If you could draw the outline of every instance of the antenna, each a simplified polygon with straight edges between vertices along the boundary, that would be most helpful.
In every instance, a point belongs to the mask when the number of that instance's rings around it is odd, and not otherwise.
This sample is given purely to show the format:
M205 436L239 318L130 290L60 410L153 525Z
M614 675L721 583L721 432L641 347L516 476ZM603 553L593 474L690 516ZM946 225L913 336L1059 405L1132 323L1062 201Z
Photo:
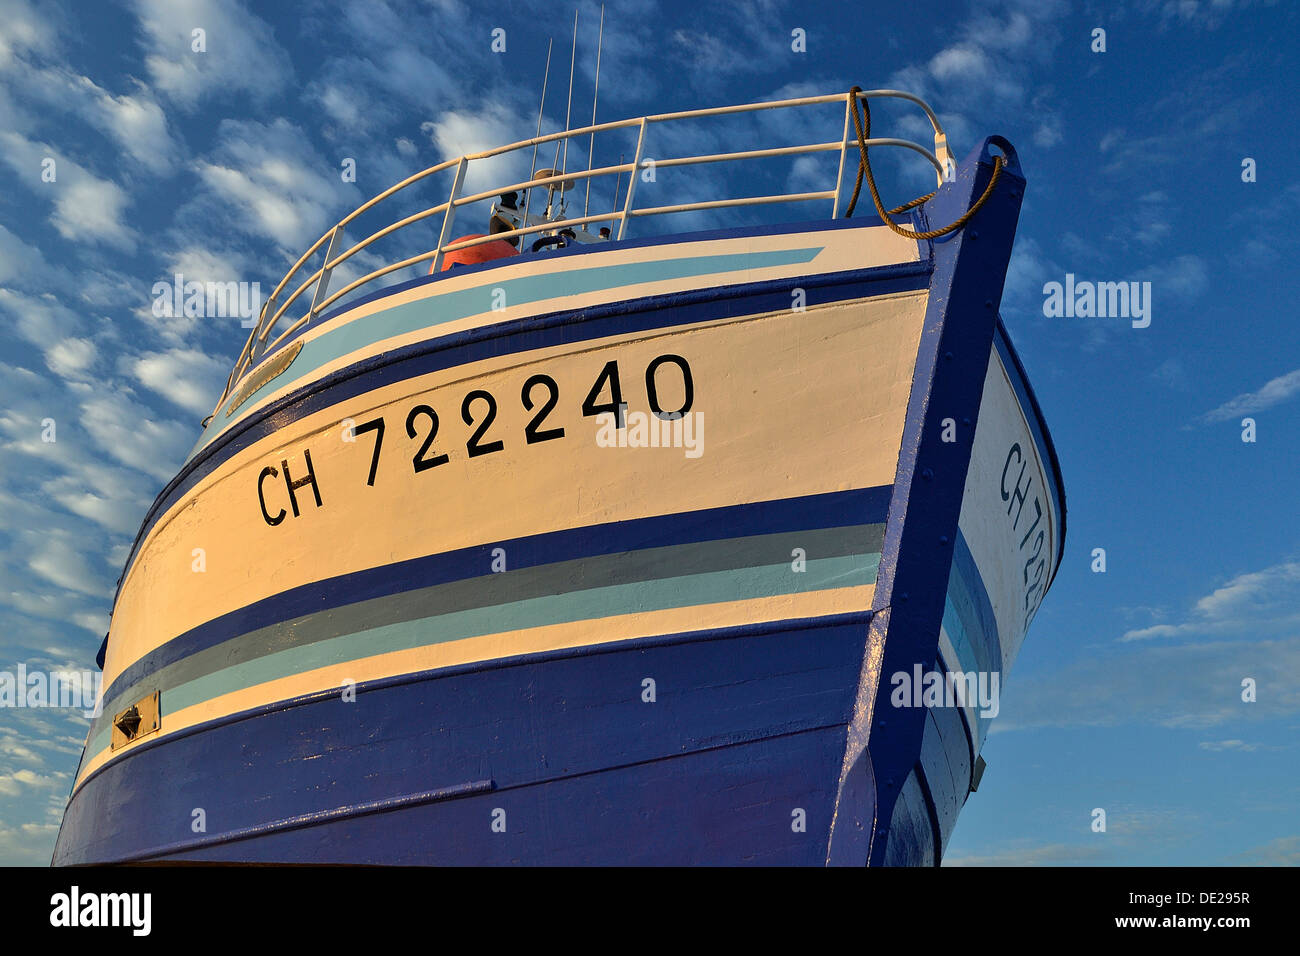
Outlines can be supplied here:
M535 135L535 139L540 136L540 130L542 121L547 88L549 77L549 66L551 58L553 40L548 38L548 51L545 70L543 87ZM535 166L538 145L535 142L533 156L531 165Z
M621 169L616 173L615 194L612 209L613 213L618 211L618 198L620 186L621 174ZM619 166L623 165L625 154L621 153L619 160ZM614 221L611 220L611 227Z
M549 77L549 67L551 56L553 40L548 38L548 49L542 94L535 136L535 140L540 136L540 132ZM531 190L525 190L525 205L523 221L524 228L528 227L528 211L531 194ZM535 141L529 175L531 178L535 170L538 145Z
M570 128L574 66L576 55L576 38L578 18L578 11L575 7L570 74L568 100L568 106L566 110L566 121L565 132L567 133ZM566 171L568 138L566 135L563 139L564 149L564 163L560 164L560 141L557 140L556 149L556 160L553 166L559 167L562 173Z
M601 8L600 28L598 40L598 49L591 125L595 127L598 96L601 56L601 52L603 44L603 32L604 4ZM593 167L594 147L594 131L590 134L589 149L589 158L588 175L586 185L586 197L584 203L584 218L588 215L591 186L591 178L590 174ZM584 230L588 227L584 225Z

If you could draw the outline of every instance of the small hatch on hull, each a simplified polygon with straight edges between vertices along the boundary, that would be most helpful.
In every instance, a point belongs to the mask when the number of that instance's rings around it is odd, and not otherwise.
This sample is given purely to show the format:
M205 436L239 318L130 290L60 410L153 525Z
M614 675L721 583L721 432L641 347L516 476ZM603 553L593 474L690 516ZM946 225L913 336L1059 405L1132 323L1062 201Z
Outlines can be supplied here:
M157 732L160 726L159 691L155 692L115 715L112 726L111 749L116 750L136 740Z

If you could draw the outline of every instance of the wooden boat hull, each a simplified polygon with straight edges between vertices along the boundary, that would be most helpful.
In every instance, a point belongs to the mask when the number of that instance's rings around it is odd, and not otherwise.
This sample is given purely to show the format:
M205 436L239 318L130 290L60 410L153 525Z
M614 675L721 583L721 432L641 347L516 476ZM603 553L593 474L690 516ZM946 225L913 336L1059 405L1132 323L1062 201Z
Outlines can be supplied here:
M967 232L940 243L901 238L872 219L677 237L461 267L352 304L288 341L249 372L146 518L121 582L106 647L104 714L93 725L55 853L55 863L180 859L258 862L463 863L935 863L970 788L989 708L889 704L892 676L919 668L1001 675L1010 665L1059 560L1065 513L1053 456L1034 401L995 314L1024 180L1011 168L1008 187ZM987 143L930 205L937 220L988 181ZM154 699L160 726L130 740L112 725L123 709Z

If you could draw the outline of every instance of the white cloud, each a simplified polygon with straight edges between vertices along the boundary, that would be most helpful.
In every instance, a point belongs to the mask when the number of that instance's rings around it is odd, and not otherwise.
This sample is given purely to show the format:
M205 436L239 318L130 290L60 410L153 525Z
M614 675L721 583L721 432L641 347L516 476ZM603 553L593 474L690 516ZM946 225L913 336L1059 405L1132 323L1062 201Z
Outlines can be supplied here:
M953 108L984 112L993 106L1002 111L1025 105L1026 87L1017 79L1035 64L1048 63L1061 38L1057 23L1067 9L1055 0L1027 3L1003 1L978 5L980 11L956 27L957 39L928 60L921 88L902 86L926 98L931 86L937 87L937 100ZM1036 97L1031 112L1040 119L1035 138L1039 146L1054 145L1061 123L1045 97ZM949 132L954 141L969 141L958 123Z
M17 771L10 775L11 779L28 786L38 787L51 786L57 783L57 775L42 776L28 769L23 769Z
M137 381L181 408L201 417L210 412L229 372L228 362L194 349L171 349L164 352L147 353L129 362L130 373Z
M212 160L200 160L195 167L210 191L208 202L215 210L226 215L232 227L269 238L297 256L341 216L334 215L344 204L359 205L357 188L324 171L336 168L311 151L308 138L300 128L281 118L267 124L249 121L224 120L219 128L220 146Z
M30 245L0 224L0 283L12 283L25 288L45 288L47 279L52 275L52 270L39 249Z
M1140 11L1149 15L1158 15L1162 29L1175 22L1210 30L1217 29L1227 17L1254 4L1255 0L1141 0Z
M1058 844L1007 849L984 855L945 856L942 865L956 867L978 867L1071 866L1097 864L1104 861L1106 854L1101 848Z
M1041 316L1043 298L1042 289L1044 283L1048 278L1063 275L1063 270L1045 251L1041 245L1033 236L1023 233L1016 237L1009 263L1002 296L1001 309L1004 314L1022 312Z
M48 11L39 11L25 0L3 0L0 4L0 23L4 23L0 35L0 70L6 70L17 65L19 55L31 52L46 52L53 48L55 39L55 20Z
M1152 378L1163 385L1172 389L1187 389L1192 381L1184 361L1178 357L1171 357L1163 362L1152 371Z
M371 114L363 108L365 104L355 89L351 90L345 87L329 84L320 90L316 98L322 108L332 119L354 133L363 132L370 127Z
M238 0L136 0L135 9L145 35L145 65L155 87L184 108L194 108L201 99L216 93L243 92L260 100L282 88L293 77L289 58L277 42L269 25ZM206 53L192 50L194 29L205 30Z
M967 34L972 42L986 48L1001 50L1016 50L1031 44L1037 37L1036 25L1024 11L1013 10L1004 20L991 15L979 15L967 28ZM1039 4L1039 11L1046 12L1042 9L1050 4Z
M55 27L64 18L58 8L48 5L37 11L24 0L0 0L0 22L5 26L0 38L0 72L7 73L10 90L32 110L21 114L0 107L0 127L29 130L36 116L73 115L112 139L119 150L156 174L164 172L174 163L179 147L169 128L165 114L148 88L134 80L134 93L115 94L66 66L43 63L55 50Z
M427 42L413 42L411 28L414 14L406 10L397 10L383 0L352 0L343 7L346 22L343 27L368 54L365 58L350 58L347 62L354 76L359 74L366 86L376 86L413 103L426 104L455 88L449 64L455 63L453 41L460 35L469 41L467 26L460 11L442 11L442 15L419 23L427 32L439 37L440 44L433 51Z
M81 424L93 443L118 462L164 481L172 477L197 433L197 428L191 428L174 421L159 418L156 413L122 394L109 391L93 395L81 403Z
M117 184L97 177L48 144L34 142L13 131L0 132L0 155L33 191L48 197L55 207L50 221L64 238L75 241L101 242L128 249L134 249L135 235L121 220L128 201L127 195ZM43 182L40 177L46 159L54 160L55 182Z
M110 617L107 612L78 612L71 616L72 622L98 636L106 634L109 628Z
M977 80L986 76L992 69L988 56L978 47L968 44L959 44L943 50L932 58L929 65L932 74L940 80L949 81L956 79L963 81Z
M1209 286L1208 271L1204 262L1199 256L1189 254L1179 256L1167 262L1159 263L1140 272L1138 277L1152 282L1153 297L1157 300L1170 296L1177 298L1193 298L1202 294Z
M1272 379L1259 389L1253 392L1243 393L1205 414L1201 420L1207 423L1229 421L1280 404L1300 392L1300 368Z
M72 513L92 521L110 531L121 535L133 535L149 503L148 492L138 474L101 463L92 468L79 462L68 467L65 473L44 481L44 488L51 499Z
M501 106L489 105L478 111L443 111L438 120L423 123L421 128L438 151L440 161L447 160L505 145L520 139L517 117L509 110ZM470 163L466 171L465 192L473 193L527 178L527 162L532 153L524 151ZM549 166L553 160L555 144L546 144L538 154L538 166ZM575 148L571 142L570 154Z
M137 306L141 298L141 280L139 275L88 269L78 274L75 285L79 299L83 302L99 308L112 309Z
M9 757L38 763L43 760L39 755L13 736L0 737L0 752Z
M1042 148L1051 148L1064 140L1063 125L1059 117L1050 115L1044 122L1040 123L1034 132L1033 137L1034 144Z
M104 597L111 594L104 582L105 575L92 571L82 551L73 545L67 534L51 532L29 534L27 542L32 551L27 566L40 577L62 588L95 597Z
M64 239L98 241L129 248L134 246L133 232L122 223L122 213L128 202L127 194L115 183L86 176L75 181L60 191L52 221Z
M83 91L85 107L80 112L85 120L111 137L124 152L154 174L162 174L174 170L180 149L170 130L165 113L147 89L140 86L134 94L115 95L101 88L85 76L69 77L68 82Z
M1293 678L1300 668L1300 564L1289 560L1255 572L1238 575L1195 602L1180 623L1159 623L1124 633L1114 649L1097 649L1051 673L1037 673L1031 681L1014 683L1006 697L994 734L1030 726L1094 726L1140 723L1202 729L1240 720L1268 719L1300 712L1300 687ZM1258 702L1245 704L1242 699L1242 680L1251 677L1259 688Z
M9 312L14 318L13 329L24 339L44 349L81 331L84 323L78 314L62 305L53 295L48 293L38 296L32 296L10 289L0 288L0 311Z
M1300 584L1300 563L1288 562L1256 572L1238 575L1226 584L1197 602L1196 611L1210 618L1223 618L1231 614L1238 614L1260 604L1262 599L1275 597L1279 593Z
M1293 676L1300 671L1300 638L1248 639L1239 636L1232 639L1171 645L1166 643L1127 645L1115 652L1094 651L1061 668L1012 682L1003 694L1002 711L993 727L994 735L1032 727L1108 726L1135 725L1204 729L1246 720L1272 721L1300 712L1300 688ZM1242 702L1242 679L1253 678L1259 690L1256 703Z
M1143 628L1130 630L1120 637L1120 642L1127 642L1145 640L1161 637L1174 637L1184 632L1183 627L1165 624L1159 624Z
M1123 643L1200 634L1224 635L1243 632L1258 633L1276 630L1300 620L1296 607L1300 605L1300 562L1283 562L1258 571L1240 574L1196 601L1188 619L1178 624L1163 623L1128 631L1118 639Z
M97 354L95 343L86 338L70 338L55 344L46 351L45 356L48 367L61 377L78 379L84 377L84 373L93 365Z
M655 98L663 82L675 74L690 50L677 50L666 42L663 17L654 0L625 0L617 6L607 5L600 65L602 102L615 103ZM580 19L576 69L580 78L585 77L589 88L595 79L597 34L600 16L600 4L591 0L583 0L577 5ZM738 3L715 6L713 13L719 17L736 17L730 22L715 20L715 31L736 37L736 47L757 51L741 34L741 29L753 29L751 11ZM713 66L689 74L694 88L732 81L733 77L713 72ZM567 67L568 50L562 38L565 34L557 30L552 66L552 81ZM765 40L781 40L787 50L788 31L771 31ZM760 74L765 73L766 58L756 56L753 61ZM539 71L532 79L529 92L540 87L541 75ZM665 55L670 49L676 58L665 63ZM575 103L591 100L575 93ZM536 104L529 113L536 118Z
M191 245L176 250L169 256L167 262L166 279L173 279L176 274L181 274L186 282L192 281L222 283L233 281L247 281L250 277L250 271L243 256L237 253L219 251L208 245Z
M1293 867L1300 866L1300 836L1278 837L1264 845L1255 847L1243 853L1229 858L1228 863L1233 865L1286 866Z
M29 822L12 826L0 827L0 858L6 865L21 866L49 866L53 851L59 828L57 823L42 823Z
M23 70L12 72L12 87L23 101L49 115L74 116L111 139L118 149L154 174L166 173L175 167L180 145L173 136L165 113L149 89L136 81L134 93L115 94L101 87L91 79L63 66L44 66L28 63Z

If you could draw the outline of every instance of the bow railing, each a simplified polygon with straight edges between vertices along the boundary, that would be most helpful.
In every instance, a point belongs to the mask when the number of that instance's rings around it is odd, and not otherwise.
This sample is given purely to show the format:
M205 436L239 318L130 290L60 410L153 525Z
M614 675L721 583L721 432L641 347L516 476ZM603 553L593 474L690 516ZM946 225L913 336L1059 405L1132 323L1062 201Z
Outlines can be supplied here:
M220 409L242 377L264 356L346 296L396 271L430 262L430 272L438 272L447 253L490 242L517 239L523 250L523 237L583 228L585 241L594 240L585 227L595 222L617 223L617 236L609 235L609 242L625 238L632 219L687 212L785 203L830 201L830 219L839 218L846 157L859 146L851 124L853 93L844 93L651 115L557 132L441 162L412 175L366 201L324 233L292 266L264 302L258 318L230 374L213 414ZM837 140L770 148L653 159L655 170L777 157L840 152L835 188L644 207L636 206L638 173L651 163L644 156L647 130L654 125L711 117L816 106L844 102L843 128ZM631 161L582 170L561 171L466 194L465 185L471 165L526 150L552 144L567 146L568 141L624 129L636 129L636 145ZM437 216L442 216L437 242L430 250L375 268L330 293L330 280L335 270L382 239ZM538 219L530 218L531 189L564 190L585 181L590 201L590 182L606 176L628 177L624 200L619 204L617 183L613 208L599 214ZM397 220L343 249L344 229L366 213L414 185L448 170L454 171L448 200ZM527 198L520 227L474 238L450 241L459 208L522 190ZM920 153L934 168L941 184L954 168L944 132L935 112L918 96L897 90L858 91L857 98L893 98L912 102L923 110L934 132L934 149L900 138L867 138L866 146L898 147ZM310 288L312 292L306 311L285 320ZM318 268L308 273L307 264L324 246L325 252Z

